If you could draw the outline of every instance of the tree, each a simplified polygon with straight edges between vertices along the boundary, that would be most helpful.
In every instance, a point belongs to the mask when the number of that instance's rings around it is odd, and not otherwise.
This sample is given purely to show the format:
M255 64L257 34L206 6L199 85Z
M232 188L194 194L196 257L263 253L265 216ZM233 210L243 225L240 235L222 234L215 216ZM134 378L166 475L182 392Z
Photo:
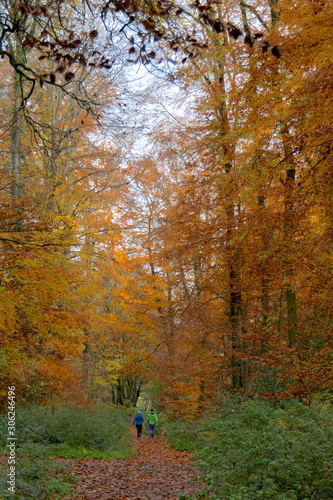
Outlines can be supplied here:
M8 80L10 87L2 89L4 110L13 109L1 139L8 167L1 174L3 307L7 314L1 328L11 333L4 349L18 367L20 359L35 359L35 379L47 381L48 395L52 392L51 360L80 374L84 393L123 403L135 403L141 383L149 379L159 382L161 399L179 415L199 411L205 401L226 390L305 398L318 391L331 389L332 317L329 299L331 291L331 192L332 130L331 81L332 7L325 2L229 1L223 5L197 2L189 6L172 3L94 2L68 3L53 0L46 5L29 2L7 5L1 18L3 69L11 65L15 75ZM117 75L124 61L125 65L139 63L180 88L166 91L183 101L184 114L163 101L163 112L147 139L135 135L141 106L128 105L128 94L117 95ZM126 107L131 109L121 117L131 134L106 136L95 126L116 120ZM153 99L156 81L144 111L146 130L153 125ZM69 348L70 362L64 357L70 330L76 341L76 351ZM41 338L25 357L27 338ZM37 334L36 310L46 326ZM10 354L9 344L16 335L18 341ZM58 311L59 293L66 297ZM51 273L53 286L48 287L47 274ZM29 291L30 307L23 300ZM40 70L32 61L39 58Z
M36 90L27 107L19 112L34 112L25 116L28 120L18 120L15 113L9 114L2 124L3 128L2 142L5 163L1 175L1 202L2 220L0 241L2 248L1 267L3 291L1 299L4 320L1 326L1 344L5 384L17 384L22 399L45 401L58 396L71 397L81 369L78 362L83 354L86 334L93 317L87 314L86 305L91 294L88 283L96 282L95 293L99 293L100 282L93 278L98 258L105 258L105 253L114 247L117 240L112 208L116 202L116 195L110 197L124 182L120 164L119 151L109 143L98 143L93 135L97 123L84 114L78 103L60 89L46 86ZM101 76L92 80L85 70L81 81L99 90L107 105L110 94L106 90L105 79ZM16 103L15 85L16 74L11 75L7 65L7 86L3 91L7 97L2 104L7 110L11 99ZM13 137L18 138L13 148ZM76 397L81 397L77 390Z
M176 325L178 351L185 350L185 329L191 330L188 339L202 353L198 340L205 330L200 323L208 309L202 303L216 304L215 315L210 313L210 319L220 319L210 331L223 330L221 315L227 320L225 303L230 302L229 332L238 330L234 338L234 347L222 342L216 352L223 353L224 384L235 370L238 362L244 390L269 393L290 394L307 398L312 391L331 387L328 378L322 376L329 364L332 337L328 327L330 313L321 315L320 326L317 312L315 323L310 319L320 302L318 295L313 293L310 269L319 271L318 251L310 235L325 223L319 214L323 193L314 195L313 187L326 171L326 161L330 157L329 136L330 111L315 89L327 89L327 80L322 80L323 74L330 74L328 48L331 39L329 11L323 5L301 4L305 14L299 18L299 5L280 2L278 11L275 3L260 11L259 5L252 9L256 17L249 21L243 10L239 10L245 34L252 37L245 46L225 39L224 31L220 30L221 42L217 42L214 33L206 51L194 61L193 70L187 66L180 75L190 89L198 89L195 119L187 112L194 125L183 130L178 128L178 139L165 128L163 140L164 154L154 160L170 173L172 194L167 211L163 208L163 219L168 222L154 234L164 234L158 248L163 247L167 262L162 266L167 273L166 294L172 304L173 333ZM175 386L177 369L182 372L186 356L171 364L164 352L166 364L163 371L176 374L170 385ZM323 26L322 37L319 50L315 33L319 18ZM177 150L179 170L169 169L170 161ZM316 47L316 65L303 48ZM186 387L191 390L190 367L185 368ZM295 26L308 35L295 38ZM225 293L229 261L229 276L229 296ZM325 110L324 126L318 110ZM195 298L193 309L188 309L190 298ZM216 355L213 363L218 367L221 359ZM211 277L213 268L221 283ZM210 297L203 294L209 282ZM196 331L189 326L195 316ZM202 376L206 385L211 373ZM258 22L265 31L259 34ZM323 288L328 292L330 279ZM192 312L184 316L184 310Z

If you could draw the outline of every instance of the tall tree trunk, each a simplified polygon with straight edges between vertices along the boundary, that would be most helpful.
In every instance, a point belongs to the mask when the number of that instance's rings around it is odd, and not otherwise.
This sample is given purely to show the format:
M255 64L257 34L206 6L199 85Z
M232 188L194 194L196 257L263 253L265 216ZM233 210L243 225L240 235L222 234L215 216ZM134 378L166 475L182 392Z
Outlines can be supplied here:
M268 317L269 297L269 287L270 281L267 276L267 265L264 261L261 265L261 290L260 294L261 308L261 320L262 338L261 347L264 352L265 349L265 340ZM239 4L241 12L242 21L248 48L249 56L250 59L252 53L251 49L253 42L253 38L247 16L248 9L253 9L244 0L240 0ZM256 161L257 165L257 172L259 183L260 194L258 195L257 202L261 215L265 209L266 203L266 197L265 188L260 180L263 173L263 168L261 164L261 153L259 150ZM260 234L262 247L265 253L268 249L269 243L266 228L263 228ZM274 23L275 13L273 6L275 6L276 0L270 0L271 8L271 13L272 23ZM266 23L261 18L261 24L267 29Z
M283 139L284 150L286 161L286 179L285 183L284 216L284 227L285 251L284 272L286 284L286 292L285 296L286 300L288 341L289 347L294 347L297 337L297 299L296 294L293 289L294 261L293 256L290 250L290 243L294 237L294 198L296 170L293 158L293 154L290 142L289 130L285 128L282 135Z
M21 191L21 176L20 153L20 148L22 133L21 100L21 88L19 76L15 71L14 75L13 90L13 110L12 115L11 138L11 157L12 179L12 197L15 201L20 197Z
M223 175L229 185L228 199L226 201L226 215L227 233L226 245L228 266L229 290L229 309L231 333L231 379L233 389L238 390L244 387L244 370L243 363L239 357L240 350L243 348L242 342L241 323L241 305L242 299L239 273L237 259L232 242L234 236L236 223L235 222L236 215L235 211L237 203L234 198L234 186L232 180L234 150L229 137L230 128L226 101L224 98L217 109L220 125L220 129L223 143L222 147L223 155L224 170ZM222 96L227 94L225 82L225 65L223 60L219 65L218 85Z

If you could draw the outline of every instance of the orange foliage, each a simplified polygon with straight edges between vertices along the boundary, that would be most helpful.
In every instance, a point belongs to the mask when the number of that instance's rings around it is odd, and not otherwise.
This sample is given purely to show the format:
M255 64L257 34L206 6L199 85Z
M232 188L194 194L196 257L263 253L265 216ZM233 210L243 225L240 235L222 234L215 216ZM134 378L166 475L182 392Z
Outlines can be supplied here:
M157 126L149 138L154 145L145 157L126 166L121 146L94 136L97 123L58 88L45 85L34 93L29 104L37 122L16 121L21 128L19 173L12 165L13 137L9 134L15 93L8 67L2 62L3 91L0 146L7 153L0 177L1 226L0 301L1 364L6 382L18 385L26 398L45 399L80 380L78 392L111 401L116 387L126 383L135 390L148 379L159 384L161 402L178 415L195 414L205 403L230 389L279 397L289 395L307 399L319 391L332 390L333 312L330 298L333 290L332 267L332 132L333 128L332 83L332 7L329 2L302 0L272 2L257 0L242 11L238 2L228 1L221 8L219 25L212 2L200 14L201 23L195 25L201 48L189 55L191 40L178 79L187 85L178 93L187 112ZM100 98L111 103L116 91L98 73L93 77L81 69L87 89L100 88ZM161 27L167 52L184 49L184 41L165 39L166 24L158 19L146 30ZM235 34L236 27L248 36L243 44ZM15 197L10 185L17 182Z

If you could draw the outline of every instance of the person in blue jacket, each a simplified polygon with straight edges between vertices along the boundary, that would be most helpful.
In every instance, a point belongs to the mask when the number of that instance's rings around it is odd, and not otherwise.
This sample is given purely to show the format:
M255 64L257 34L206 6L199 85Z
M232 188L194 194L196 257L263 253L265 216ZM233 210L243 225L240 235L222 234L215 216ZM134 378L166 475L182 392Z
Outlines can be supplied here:
M137 430L137 437L140 438L142 433L142 425L144 421L144 419L142 413L139 411L138 411L133 420L132 425L135 425Z

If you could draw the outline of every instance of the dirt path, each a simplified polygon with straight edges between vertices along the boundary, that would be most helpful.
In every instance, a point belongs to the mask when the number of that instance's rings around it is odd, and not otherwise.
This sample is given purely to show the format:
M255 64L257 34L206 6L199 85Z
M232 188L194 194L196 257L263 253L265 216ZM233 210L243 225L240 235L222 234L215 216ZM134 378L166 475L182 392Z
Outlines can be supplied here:
M176 500L180 494L194 494L200 490L200 486L196 473L189 463L189 454L175 451L167 445L165 439L160 437L151 438L145 435L138 439L132 427L131 432L132 445L138 454L128 459L112 460L80 459L75 461L76 465L73 474L80 477L81 480L71 500L165 500Z

